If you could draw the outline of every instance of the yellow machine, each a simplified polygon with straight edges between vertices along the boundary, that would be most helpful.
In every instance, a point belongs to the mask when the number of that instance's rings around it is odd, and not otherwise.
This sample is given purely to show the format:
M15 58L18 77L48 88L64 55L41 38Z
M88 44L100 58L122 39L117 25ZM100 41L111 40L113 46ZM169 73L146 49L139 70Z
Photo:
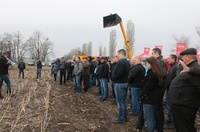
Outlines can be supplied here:
M132 58L133 57L131 48L127 37L122 23L122 19L116 14L111 14L111 15L103 17L103 26L104 28L114 26L118 24L119 23L121 28L124 39L124 40L128 54L129 58Z

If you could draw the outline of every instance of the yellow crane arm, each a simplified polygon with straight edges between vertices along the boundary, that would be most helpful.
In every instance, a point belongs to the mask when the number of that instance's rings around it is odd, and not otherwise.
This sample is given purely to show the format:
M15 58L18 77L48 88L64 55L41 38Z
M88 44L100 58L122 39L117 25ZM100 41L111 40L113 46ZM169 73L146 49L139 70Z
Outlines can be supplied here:
M132 58L133 57L131 49L130 44L126 35L123 25L122 21L119 23L121 28L124 39L125 44L128 54L129 58Z

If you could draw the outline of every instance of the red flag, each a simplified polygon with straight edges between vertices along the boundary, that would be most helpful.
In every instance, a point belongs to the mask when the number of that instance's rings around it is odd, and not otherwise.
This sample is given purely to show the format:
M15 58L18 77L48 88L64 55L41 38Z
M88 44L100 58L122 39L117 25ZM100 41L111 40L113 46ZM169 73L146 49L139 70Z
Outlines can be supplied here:
M176 55L178 56L180 53L181 52L185 50L186 48L186 43L177 43L176 46Z
M150 48L146 47L144 47L144 54L146 55L150 55Z

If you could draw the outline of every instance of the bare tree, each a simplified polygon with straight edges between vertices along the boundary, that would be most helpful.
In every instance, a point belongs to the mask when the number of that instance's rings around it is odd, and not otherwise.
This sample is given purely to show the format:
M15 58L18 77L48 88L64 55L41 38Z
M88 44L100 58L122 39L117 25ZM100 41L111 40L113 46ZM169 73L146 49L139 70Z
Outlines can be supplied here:
M15 50L13 50L15 53L15 58L16 56L15 61L19 61L21 57L22 58L23 58L25 54L27 47L27 43L24 43L24 38L22 34L18 31L15 33L14 34L13 39L14 43L13 48Z
M28 42L29 50L29 55L33 58L39 58L43 61L45 61L47 57L47 55L52 54L53 52L53 42L50 41L49 38L45 37L42 33L43 32L37 31L35 31L32 36L31 36L27 42Z
M99 47L99 56L102 56L103 54L103 50L102 43Z
M87 51L88 51L87 55L91 56L92 54L92 42L90 41L87 46Z
M104 47L103 54L103 56L106 56L107 55L107 51L106 47Z
M127 32L126 30L127 37L129 41L129 43L133 53L134 53L134 49L135 35L135 25L134 24L130 19L127 23Z
M116 30L112 30L110 33L110 37L109 48L109 55L110 57L115 55L116 49L116 43L117 45L116 40L116 34L117 34Z

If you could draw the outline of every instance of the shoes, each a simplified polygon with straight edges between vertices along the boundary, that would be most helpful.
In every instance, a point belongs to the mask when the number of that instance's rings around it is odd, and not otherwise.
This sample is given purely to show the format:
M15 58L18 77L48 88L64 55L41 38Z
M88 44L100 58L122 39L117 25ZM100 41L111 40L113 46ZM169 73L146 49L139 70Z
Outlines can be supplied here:
M117 121L112 122L112 124L124 124L124 121L120 121L116 120Z
M101 99L101 102L106 101L106 99Z

